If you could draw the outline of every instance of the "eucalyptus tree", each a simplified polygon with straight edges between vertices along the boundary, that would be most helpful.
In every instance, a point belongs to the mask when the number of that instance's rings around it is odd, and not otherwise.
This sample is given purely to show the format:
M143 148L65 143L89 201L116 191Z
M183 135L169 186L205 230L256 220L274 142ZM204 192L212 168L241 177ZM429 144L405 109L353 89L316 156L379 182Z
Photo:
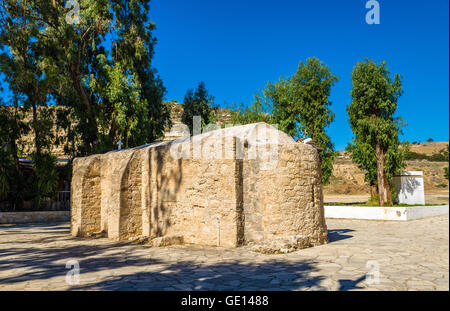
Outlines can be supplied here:
M58 125L66 127L69 139L65 147L73 155L86 155L110 150L118 139L125 139L130 147L155 140L162 135L169 116L166 105L161 102L166 90L151 63L155 41L152 35L155 25L148 19L149 1L78 0L68 2L79 5L74 13L72 8L66 9L64 0L52 1L30 1L27 5L31 8L27 13L30 18L35 20L38 31L36 36L43 53L42 68L48 80L53 82L51 92L57 104L68 108L73 123L67 121L68 114L60 111ZM20 7L23 2L10 0ZM128 93L132 96L123 96Z
M50 153L50 148L53 141L52 129L54 124L50 109L46 109L50 94L51 79L44 73L43 66L44 59L40 40L40 25L36 16L30 12L34 9L28 3L19 1L4 1L0 9L0 54L0 69L10 90L14 95L15 106L20 105L22 109L32 112L29 127L33 133L34 149L30 155L35 167L39 168L31 178L32 190L36 205L40 206L43 198L55 195L58 179L54 158ZM16 161L16 177L19 177L17 161L17 149L15 144L11 142L12 150L12 156ZM13 129L14 123L12 123L11 129L15 133L11 134L15 139L19 133Z
M112 57L116 63L119 63L125 75L129 77L132 76L131 87L137 92L139 104L132 101L130 105L132 109L140 105L136 112L140 119L139 125L140 131L133 134L134 144L153 141L157 139L163 135L165 128L170 126L170 115L169 106L162 102L166 92L164 85L156 70L152 65L152 59L154 55L154 49L157 41L152 32L156 29L155 23L149 19L150 5L150 0L111 0L111 5L114 12L114 20L110 30L113 40ZM143 137L144 141L136 141L139 137Z
M398 73L392 78L385 61L377 64L370 59L357 63L352 72L352 79L353 87L351 91L352 101L347 108L351 128L354 134L353 145L350 149L354 151L352 155L353 160L366 170L366 179L373 185L376 171L376 180L380 205L392 205L391 185L390 183L395 173L404 168L406 148L402 148L398 136L402 131L404 124L400 118L395 116L398 105L398 101L402 94L402 78Z
M319 152L322 170L322 181L328 184L333 168L333 161L336 155L333 144L326 130L334 119L334 114L330 107L332 103L329 99L333 85L338 81L338 77L332 74L327 66L316 58L308 58L306 63L300 62L296 73L290 78L280 78L276 83L268 83L263 91L255 96L255 101L251 106L237 110L235 114L242 115L234 119L239 119L245 123L262 121L276 123L280 129L295 138L310 137L320 148Z
M297 71L291 79L291 99L292 107L288 108L292 111L293 120L298 124L298 132L302 132L304 136L312 138L315 143L322 149L319 153L321 159L322 173L322 182L328 183L333 171L333 162L336 156L331 139L326 130L334 120L335 115L330 108L332 104L329 98L330 97L332 88L339 79L339 77L332 74L328 67L325 63L314 57L307 59L306 63L300 62Z

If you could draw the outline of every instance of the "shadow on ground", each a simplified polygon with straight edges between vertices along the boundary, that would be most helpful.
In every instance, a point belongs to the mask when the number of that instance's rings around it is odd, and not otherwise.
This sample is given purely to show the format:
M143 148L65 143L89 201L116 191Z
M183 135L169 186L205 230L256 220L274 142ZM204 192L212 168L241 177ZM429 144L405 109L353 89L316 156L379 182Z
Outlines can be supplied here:
M353 237L353 236L346 233L350 233L355 231L354 230L348 229L337 229L335 230L328 230L328 238L330 243L342 240L348 239Z
M103 239L100 244L90 240L69 238L69 227L58 225L23 226L25 225L0 228L1 233L17 235L18 239L10 241L11 245L0 243L0 285L10 285L23 282L51 280L56 277L63 281L62 287L66 288L64 281L68 270L64 264L69 260L78 260L80 265L80 285L70 286L70 290L272 290L327 290L320 284L326 277L318 275L317 263L309 260L298 260L294 262L272 257L262 263L250 263L237 260L228 260L210 265L200 261L180 260L176 261L171 255L168 261L162 256L151 258L151 252L142 251L146 246L110 242ZM361 280L339 280L340 290L354 289ZM352 237L344 234L352 230L330 230L331 241ZM29 230L32 235L38 232L48 234L48 236L31 238L27 236ZM173 253L182 253L184 249L174 248ZM2 271L13 271L13 273L2 273ZM193 253L197 247L192 246Z
M366 276L363 276L355 280L347 279L339 280L339 286L338 290L341 291L355 290L359 289L363 289L364 287L358 285L362 282L366 280Z

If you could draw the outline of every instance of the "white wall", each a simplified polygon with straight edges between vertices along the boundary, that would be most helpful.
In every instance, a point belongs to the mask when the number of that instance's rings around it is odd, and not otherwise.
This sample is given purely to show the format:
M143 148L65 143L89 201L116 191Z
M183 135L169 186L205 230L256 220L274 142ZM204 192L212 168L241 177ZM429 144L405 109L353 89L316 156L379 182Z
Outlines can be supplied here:
M401 204L407 204L411 205L420 204L425 205L425 198L424 187L423 172L419 171L411 171L409 172L405 172L398 176L394 177L394 183L397 193L397 197L395 201Z

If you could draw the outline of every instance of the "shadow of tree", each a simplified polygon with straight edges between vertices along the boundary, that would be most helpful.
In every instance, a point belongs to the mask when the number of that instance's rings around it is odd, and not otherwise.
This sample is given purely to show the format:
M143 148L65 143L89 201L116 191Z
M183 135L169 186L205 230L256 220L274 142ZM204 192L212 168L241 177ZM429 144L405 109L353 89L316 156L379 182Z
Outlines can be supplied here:
M148 271L108 277L98 282L72 287L73 290L159 290L185 290L189 291L228 290L232 291L239 290L267 290L271 291L294 290L304 290L312 288L318 290L326 290L319 283L325 278L321 276L311 276L310 272L317 271L312 261L304 261L293 264L277 260L273 260L261 264L247 263L236 261L200 266L196 263L191 261L182 261L165 267L163 271Z
M223 262L209 264L204 261L181 260L177 262L150 257L151 252L144 252L147 246L133 245L129 243L103 241L94 244L92 240L77 238L68 238L69 228L65 226L54 225L33 226L31 233L39 232L52 235L32 238L20 234L20 239L11 242L14 246L0 248L0 271L8 271L14 269L14 273L0 274L0 284L5 285L38 280L49 280L55 277L64 277L69 270L65 266L66 260L79 260L81 272L80 278L88 274L104 271L115 271L118 275L96 275L86 283L70 288L76 290L98 289L103 290L280 290L324 289L319 284L325 277L310 274L317 271L315 262L304 260L292 263L276 259L260 263L250 263L239 260L227 260ZM10 228L12 230L20 230L22 234L28 234L24 225L20 229ZM192 246L193 251L203 253L203 248ZM217 256L224 254L224 250L217 250ZM214 253L216 249L212 248L207 252ZM173 250L182 253L182 249Z
M366 276L365 275L355 280L347 279L339 280L339 291L345 291L357 289L364 289L364 287L361 287L357 285L359 284L366 279Z
M71 290L191 290L199 291L214 290L266 290L270 291L291 290L328 290L322 283L328 276L322 276L317 266L318 262L312 260L300 259L294 261L268 257L264 262L254 262L237 259L228 259L217 262L213 255L227 257L227 250L194 246L175 247L171 249L162 248L160 254L158 249L122 242L113 242L105 239L97 240L68 237L69 231L68 225L55 224L16 226L0 229L7 234L12 230L18 238L7 242L12 244L1 243L0 252L0 284L7 285L38 280L50 280L56 277L64 277L69 270L65 265L68 260L79 260L81 272L81 284L70 287ZM359 285L366 277L363 276L356 280L338 280L340 290L362 289ZM330 230L330 242L352 237L344 234L354 230L342 229L340 230ZM183 259L184 247L189 249L188 253L200 260ZM209 264L207 259L201 257L206 248L209 258L214 257ZM172 255L166 260L165 254L175 254L180 253L178 262ZM265 255L258 254L258 261ZM6 272L14 269L14 273L1 273ZM34 236L39 232L44 236ZM230 248L230 252L236 251Z
M156 191L152 195L158 196L152 200L156 202L156 206L151 206L151 211L152 219L151 224L152 228L151 230L154 235L158 237L164 235L167 230L171 225L169 211L167 207L168 203L175 201L183 180L183 160L179 159L173 162L165 161L165 158L170 156L170 149L157 148L152 151L155 154L154 159L156 162L156 180L152 180L151 182L155 183ZM176 163L176 167L171 167L170 164L173 164Z
M354 230L348 229L336 229L334 230L328 230L328 238L330 243L346 239L349 239L353 237L352 235L345 234L347 233L354 232Z

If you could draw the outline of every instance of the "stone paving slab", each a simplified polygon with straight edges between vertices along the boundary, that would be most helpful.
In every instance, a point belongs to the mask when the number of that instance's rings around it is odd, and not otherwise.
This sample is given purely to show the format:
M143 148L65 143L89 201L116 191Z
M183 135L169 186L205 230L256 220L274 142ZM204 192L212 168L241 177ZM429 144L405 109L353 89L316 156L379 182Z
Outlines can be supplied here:
M330 240L329 244L280 255L267 255L251 252L246 248L231 249L185 245L161 248L113 242L106 239L80 239L70 237L68 224L13 225L0 225L0 290L301 290L449 290L449 217L449 215L407 222L391 222L352 220L327 220ZM75 266L65 266L70 260L77 260L80 268L79 284L67 284L66 275Z

